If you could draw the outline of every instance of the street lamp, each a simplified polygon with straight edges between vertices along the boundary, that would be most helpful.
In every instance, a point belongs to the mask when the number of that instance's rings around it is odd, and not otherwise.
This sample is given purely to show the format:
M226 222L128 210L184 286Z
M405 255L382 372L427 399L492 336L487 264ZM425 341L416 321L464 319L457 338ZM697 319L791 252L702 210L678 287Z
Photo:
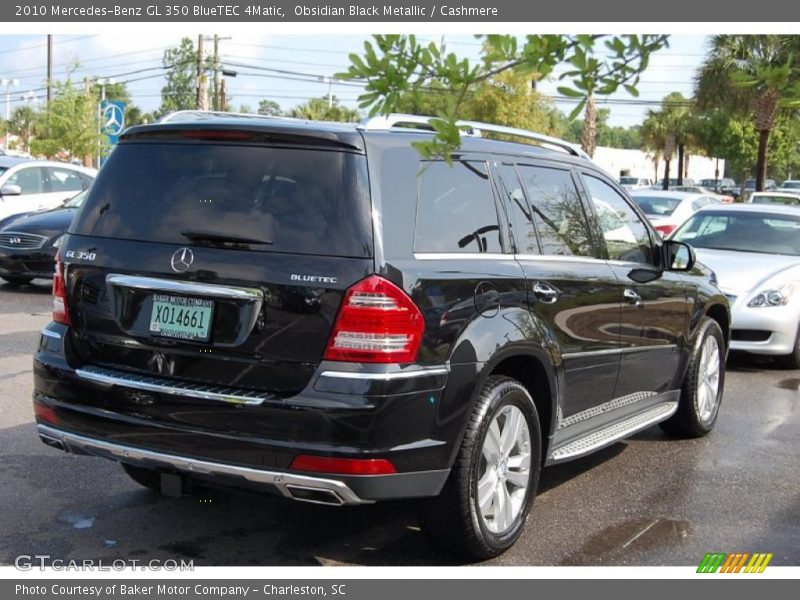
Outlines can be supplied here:
M7 87L6 88L6 106L5 110L6 132L3 148L5 150L8 146L8 137L9 135L8 122L10 118L10 88L13 87L19 86L20 83L18 79L4 79L0 79L0 85Z

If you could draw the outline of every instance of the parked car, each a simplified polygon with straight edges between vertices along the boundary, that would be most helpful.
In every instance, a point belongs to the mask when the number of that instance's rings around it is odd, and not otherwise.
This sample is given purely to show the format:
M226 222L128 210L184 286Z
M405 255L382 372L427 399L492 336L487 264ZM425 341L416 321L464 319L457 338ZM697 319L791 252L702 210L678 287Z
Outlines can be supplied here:
M784 180L777 189L777 191L798 194L800 194L800 180Z
M699 261L713 270L721 288L730 300L732 309L731 349L773 356L790 368L800 368L800 339L798 332L800 325L800 208L782 205L746 204L730 206L714 206L705 208L694 215L671 237L694 246Z
M65 200L88 188L96 176L97 170L60 162L34 160L8 156L0 156L0 219L17 214L59 207Z
M133 480L150 488L178 494L188 479L273 490L295 500L332 505L355 505L400 498L424 498L424 526L434 540L474 557L492 557L509 548L520 535L535 496L541 467L584 456L657 423L671 435L698 437L714 428L723 391L729 304L685 243L661 240L619 185L567 142L520 130L469 122L455 160L423 159L413 143L432 139L427 117L391 114L351 125L189 112L165 122L131 128L122 134L60 246L53 288L54 320L43 329L35 359L34 407L41 439L54 448L119 460ZM532 144L492 140L480 132L511 134ZM305 287L311 294L289 293L302 307L283 302L289 288ZM595 206L613 211L613 218L602 218Z
M700 186L711 190L718 194L733 196L735 196L739 193L735 191L739 189L733 178L723 178L719 179L702 179L699 183Z
M695 185L695 182L692 178L684 177L681 185L691 186ZM678 178L669 178L669 188L671 188L678 185ZM664 178L662 178L656 182L654 187L657 189L663 189Z
M713 195L673 191L646 190L632 193L631 197L648 219L658 233L665 237L671 233L696 211L707 205L720 203L719 199Z
M755 204L773 204L796 205L800 205L800 194L776 191L774 192L753 192L748 199L748 203Z
M733 203L735 198L731 195L723 194L718 193L711 189L698 185L691 186L687 185L677 186L669 188L672 190L698 194L702 194L707 196L714 197L722 203Z
M748 179L742 184L740 197L740 201L744 202L748 202L751 194L755 192L756 184L756 179ZM777 191L777 185L773 179L766 179L764 183L764 191Z
M626 190L630 191L649 187L653 185L653 183L651 179L644 177L622 176L619 180L620 185Z
M68 228L74 216L86 197L86 192L82 192L67 201L59 208L8 217L0 221L0 278L12 285L25 285L35 278L52 278L55 264L55 255L59 240Z

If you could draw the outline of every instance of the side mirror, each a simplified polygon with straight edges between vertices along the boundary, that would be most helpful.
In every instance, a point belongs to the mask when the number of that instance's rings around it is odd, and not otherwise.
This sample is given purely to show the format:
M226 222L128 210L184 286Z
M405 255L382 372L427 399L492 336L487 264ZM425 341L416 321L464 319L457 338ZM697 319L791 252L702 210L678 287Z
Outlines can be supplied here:
M668 271L675 271L684 272L689 271L694 267L696 260L696 256L692 247L685 243L673 240L665 240L662 247L663 257L663 263Z
M5 184L0 190L0 195L5 196L17 196L22 194L21 186L12 184Z

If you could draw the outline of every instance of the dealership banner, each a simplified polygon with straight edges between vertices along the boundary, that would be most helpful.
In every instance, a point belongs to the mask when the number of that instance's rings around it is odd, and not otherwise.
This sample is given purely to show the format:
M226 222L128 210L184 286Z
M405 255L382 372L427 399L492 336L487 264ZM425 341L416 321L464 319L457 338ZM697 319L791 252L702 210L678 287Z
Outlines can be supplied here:
M682 579L660 580L645 579L629 580L552 580L510 579L504 578L488 580L385 580L373 579L245 580L241 579L177 580L124 580L72 579L56 581L46 579L18 581L8 580L0 581L0 596L5 600L31 598L53 600L260 600L278 599L288 600L325 598L335 600L400 600L438 598L456 598L466 600L493 598L582 597L645 597L649 600L673 600L677 596L694 595L697 591L697 582ZM781 592L789 595L790 580L723 578L717 580L712 593L734 599L773 593L773 597L782 597Z
M509 22L664 22L784 22L800 20L800 3L781 0L762 0L755 4L737 0L721 3L714 0L672 0L668 2L642 2L638 0L573 0L569 2L548 2L541 0L400 0L382 3L358 0L230 0L50 0L13 1L0 3L0 19L5 22L185 22L191 21L221 23L250 22L470 22L487 24Z

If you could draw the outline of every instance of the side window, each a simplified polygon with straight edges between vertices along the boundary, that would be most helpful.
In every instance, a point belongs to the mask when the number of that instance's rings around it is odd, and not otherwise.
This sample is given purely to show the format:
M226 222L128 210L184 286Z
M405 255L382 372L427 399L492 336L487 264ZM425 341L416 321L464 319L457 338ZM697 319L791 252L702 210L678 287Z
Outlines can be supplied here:
M18 185L21 189L21 194L40 194L46 192L44 177L44 169L41 167L31 167L21 169L11 176L6 182L7 185Z
M566 170L546 167L519 165L519 172L532 212L541 247L541 253L545 255L561 255L594 256L590 227L570 172Z
M600 179L589 175L583 175L594 207L600 229L603 234L608 251L609 259L629 262L644 263L652 263L652 250L650 238L647 229L639 217L624 198L612 187Z
M51 192L78 192L85 188L78 172L67 169L57 168L48 168L50 183L50 188Z
M508 164L496 165L500 180L498 184L501 194L505 199L508 207L512 236L518 254L540 254L532 212L523 192L521 183L513 165Z
M418 252L497 253L502 252L496 206L485 162L457 161L451 165L441 162L423 162L423 170L419 179L419 189L414 249Z

